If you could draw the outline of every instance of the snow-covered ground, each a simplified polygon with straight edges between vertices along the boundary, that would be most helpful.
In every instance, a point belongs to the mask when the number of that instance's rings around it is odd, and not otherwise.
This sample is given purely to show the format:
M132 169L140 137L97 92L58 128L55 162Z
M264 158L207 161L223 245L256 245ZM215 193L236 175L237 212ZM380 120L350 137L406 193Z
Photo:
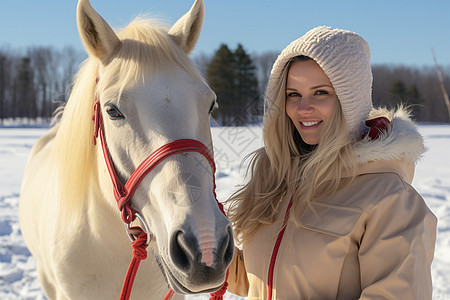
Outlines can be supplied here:
M48 130L44 128L0 128L0 299L45 299L38 283L34 259L30 255L21 236L18 220L18 204L21 182L27 158L31 148L35 141ZM423 125L420 129L429 150L417 167L413 186L422 194L432 211L439 217L437 242L435 257L432 267L432 272L434 284L434 300L450 299L450 150L450 125ZM223 201L235 190L237 185L242 181L241 177L243 172L239 167L242 158L247 154L261 145L261 128L257 126L252 127L212 128L216 161L218 170L216 174L218 198ZM191 300L208 299L207 295L186 297ZM228 293L224 299L242 299Z

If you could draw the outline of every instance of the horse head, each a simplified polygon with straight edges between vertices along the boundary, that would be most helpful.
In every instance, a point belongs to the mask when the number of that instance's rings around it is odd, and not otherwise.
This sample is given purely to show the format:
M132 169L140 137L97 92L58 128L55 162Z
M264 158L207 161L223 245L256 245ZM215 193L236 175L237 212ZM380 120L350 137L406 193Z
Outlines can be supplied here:
M213 151L209 123L210 113L216 105L216 96L186 56L192 51L199 37L204 17L203 0L196 0L191 9L169 29L145 20L136 20L117 34L109 25L92 7L88 0L79 0L77 12L77 20L80 36L91 60L98 61L97 83L94 88L95 98L99 100L99 108L103 116L103 128L106 142L117 176L122 183L126 182L135 169L157 148L177 139L191 139L199 141ZM181 293L193 293L208 292L218 289L223 283L227 268L233 256L233 237L230 223L217 206L214 192L212 168L202 154L189 152L177 154L164 160L141 181L132 198L132 207L141 214L149 226L152 236L152 242L149 247L155 256L166 279L174 291ZM111 205L116 206L112 190L112 185L103 162L102 151L98 149L99 183L101 192Z

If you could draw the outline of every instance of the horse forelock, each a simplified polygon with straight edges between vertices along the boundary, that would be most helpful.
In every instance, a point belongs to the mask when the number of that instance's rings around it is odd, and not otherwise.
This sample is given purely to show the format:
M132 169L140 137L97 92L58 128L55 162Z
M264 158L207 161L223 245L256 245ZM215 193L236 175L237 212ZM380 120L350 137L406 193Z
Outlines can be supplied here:
M98 59L90 57L81 65L79 72L75 75L72 90L68 100L63 109L62 116L58 123L58 132L56 136L52 154L54 158L57 181L60 187L61 211L71 216L77 216L83 206L87 193L98 187L97 164L102 162L97 162L96 149L92 144L93 128L92 116L97 94L108 85L113 84L119 98L123 90L128 87L145 80L149 80L148 76L163 70L181 68L199 80L204 81L181 48L170 38L167 28L155 21L137 18L117 34L122 41L122 45L110 62L107 66L102 66ZM99 83L95 82L101 71L101 77ZM108 180L104 175L102 180Z

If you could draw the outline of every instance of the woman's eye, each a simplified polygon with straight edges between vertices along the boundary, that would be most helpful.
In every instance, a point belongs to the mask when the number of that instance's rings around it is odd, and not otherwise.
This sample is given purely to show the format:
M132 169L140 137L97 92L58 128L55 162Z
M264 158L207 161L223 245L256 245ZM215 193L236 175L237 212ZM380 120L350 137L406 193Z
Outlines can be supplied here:
M288 97L301 97L301 94L300 94L296 92L290 92L292 93L288 93L287 96Z
M111 120L117 120L126 118L124 116L117 107L113 104L106 104L107 108L108 107L106 111L109 116Z
M328 95L329 93L327 91L323 90L319 90L318 92L317 90L315 94L318 95Z

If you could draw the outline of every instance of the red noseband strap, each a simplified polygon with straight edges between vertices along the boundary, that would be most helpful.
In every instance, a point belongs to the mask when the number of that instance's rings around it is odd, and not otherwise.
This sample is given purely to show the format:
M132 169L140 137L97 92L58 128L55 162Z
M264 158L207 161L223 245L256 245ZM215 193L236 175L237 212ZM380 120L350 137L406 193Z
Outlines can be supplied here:
M122 213L122 218L124 222L128 224L135 220L135 211L131 206L131 198L139 185L147 174L155 168L160 163L165 159L176 154L188 152L196 152L202 154L208 161L212 169L214 179L215 167L214 159L209 149L202 143L196 140L188 139L175 140L164 145L155 151L137 167L125 184L122 186L118 177L111 157L107 146L103 129L103 123L99 100L94 105L95 113L93 119L95 125L93 143L96 144L96 138L100 137L104 157L113 185L115 197L119 208ZM223 213L223 207L221 203L217 202L220 208ZM213 189L215 198L215 183L213 179L214 185Z

